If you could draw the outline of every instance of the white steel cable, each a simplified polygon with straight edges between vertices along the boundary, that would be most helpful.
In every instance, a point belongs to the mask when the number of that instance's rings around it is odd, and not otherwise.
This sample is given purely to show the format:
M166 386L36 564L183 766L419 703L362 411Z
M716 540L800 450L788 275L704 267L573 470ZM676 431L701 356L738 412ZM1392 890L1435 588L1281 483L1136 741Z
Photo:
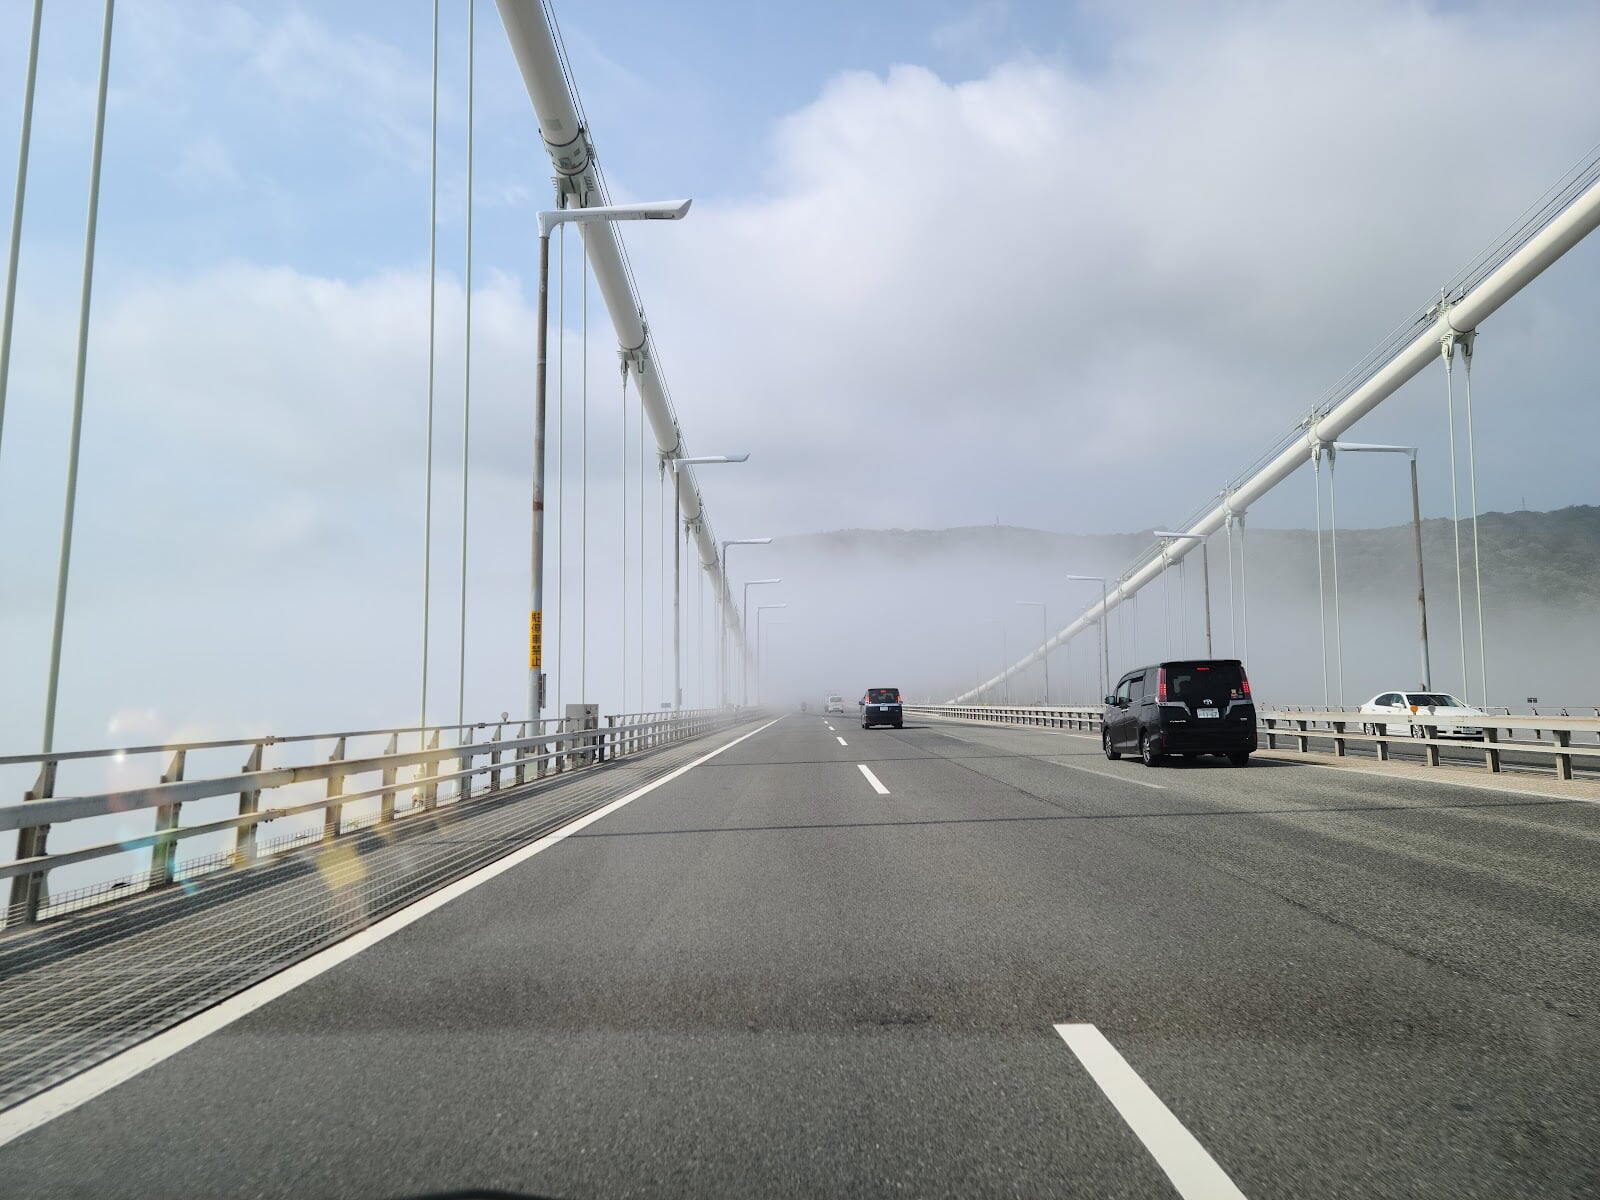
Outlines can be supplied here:
M1172 617L1171 604L1171 577L1165 547L1162 551L1163 567L1162 573L1163 589L1164 621L1166 628L1166 636L1167 648L1166 657L1170 660L1173 656Z
M426 453L424 499L424 540L421 668L418 749L425 748L426 737L431 624L431 563L432 501L435 429L435 397L438 188L437 182L439 70L439 0L434 0L433 11L430 183L428 338L426 418Z
M1330 707L1330 699L1326 619L1326 593L1324 573L1322 523L1322 491L1320 473L1321 443L1314 443L1311 449L1315 497L1317 578L1319 591L1319 642L1324 701L1324 708Z
M114 0L106 0L104 9L83 258L76 349L73 402L64 505L60 543L41 749L46 753L53 749L66 598L70 571L80 453L91 303L113 21Z
M1335 655L1337 694L1342 710L1345 704L1345 692L1342 653L1342 623L1339 578L1339 562L1337 548L1337 500L1336 477L1336 451L1329 449L1330 542L1332 575L1332 588L1335 623Z
M1458 618L1458 638L1462 677L1462 698L1470 703L1471 698L1465 638L1464 595L1462 572L1456 448L1456 430L1453 401L1453 361L1455 342L1454 337L1446 337L1442 343L1442 353L1445 360L1450 480Z
M1241 631L1241 660L1248 660L1248 606L1247 571L1246 514L1241 513L1234 516L1239 528L1240 583L1239 594L1240 623Z
M3 313L0 317L0 438L3 434L15 308L15 299L29 159L33 105L35 95L43 0L35 0L31 22L22 106L17 167L12 209Z
M1237 625L1237 609L1235 583L1235 552L1233 532L1234 521L1231 513L1226 517L1228 573L1228 602L1230 622L1229 637L1229 651L1235 657L1239 657Z
M1178 569L1179 600L1178 615L1178 653L1185 657L1189 655L1188 645L1186 583L1186 569L1187 557L1180 559L1177 565Z
M474 180L473 143L474 107L475 2L468 0L467 75L466 213L465 234L465 302L461 509L460 582L458 656L458 727L465 723L464 690L466 656L470 438L472 280L473 256L473 184Z
M621 523L621 588L619 594L619 606L621 670L621 685L619 708L625 711L628 707L628 516L628 471L630 464L628 449L628 362L623 358L621 374L621 470L620 475L621 497L620 507Z
M564 338L565 302L564 298L565 272L564 253L567 227L564 222L560 227L557 245L557 391L556 486L555 490L556 526L555 618L553 712L556 717L564 716L564 675L562 669L562 648L566 632L563 618L565 585L564 528L565 523L564 420L565 407L564 386L565 379Z
M586 241L581 241L580 336L581 377L580 434L581 484L579 543L580 550L579 657L579 703L589 704L586 673L587 653L587 588L589 576L587 550L589 541L587 528L588 508L588 467L589 461L588 416L589 409L588 386L589 351L587 341L588 291L588 251Z
M1481 555L1479 533L1479 505L1476 482L1475 447L1472 390L1472 367L1475 332L1464 336L1462 344L1465 371L1464 375L1469 473L1469 496L1472 513L1473 564L1480 664L1480 704L1487 706L1489 701L1486 667L1486 646L1481 579Z
M641 389L638 398L638 712L645 710L645 662L648 655L648 641L645 636L645 423L649 419L645 412L645 395Z

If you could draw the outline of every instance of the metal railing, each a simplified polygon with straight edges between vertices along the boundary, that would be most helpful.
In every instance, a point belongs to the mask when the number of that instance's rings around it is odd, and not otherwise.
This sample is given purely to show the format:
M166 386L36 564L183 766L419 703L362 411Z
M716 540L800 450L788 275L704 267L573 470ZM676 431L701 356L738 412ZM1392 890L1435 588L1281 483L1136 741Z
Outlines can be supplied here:
M1557 778L1572 781L1574 759L1600 767L1600 711L1593 717L1539 714L1516 715L1503 710L1480 717L1440 718L1425 714L1408 716L1401 721L1353 711L1301 707L1258 709L1258 732L1267 750L1290 749L1311 754L1311 741L1331 742L1334 756L1346 756L1350 743L1370 744L1380 761L1390 761L1394 747L1421 747L1423 762L1429 766L1453 765L1441 762L1440 748L1481 751L1486 770L1501 772L1503 754L1507 751L1547 757ZM906 704L905 711L959 719L1098 732L1103 711L1101 706L995 706ZM1440 735L1440 728L1481 728L1481 737ZM1390 724L1407 724L1407 734L1388 734ZM1574 740L1586 735L1594 739L1593 743Z
M610 715L590 726L574 718L514 722L509 719L465 725L391 728L0 756L0 766L37 768L37 777L19 803L0 805L0 831L17 831L14 859L0 863L0 878L13 881L4 926L27 924L105 899L166 887L214 870L248 866L260 858L449 806L493 797L549 777L615 760L727 726L736 716L733 710L713 709ZM119 773L128 759L167 762L155 783L57 796L58 775L65 763L116 765ZM101 882L83 894L50 897L46 886L52 870L148 848L149 867L137 877ZM153 830L58 851L48 849L51 827L154 810ZM186 775L191 755L233 749L247 752L238 771L192 778ZM176 849L185 838L232 834L232 845L225 851L179 863ZM321 824L271 843L260 839L260 827L270 822L320 812ZM236 811L229 816L182 824L184 804L236 796ZM273 766L266 762L270 749L332 742L327 758ZM351 756L352 741L385 738L378 753ZM282 790L309 783L320 795L292 797ZM401 741L414 739L418 749L401 751ZM264 803L262 798L275 792L285 803ZM458 744L440 746L452 734Z

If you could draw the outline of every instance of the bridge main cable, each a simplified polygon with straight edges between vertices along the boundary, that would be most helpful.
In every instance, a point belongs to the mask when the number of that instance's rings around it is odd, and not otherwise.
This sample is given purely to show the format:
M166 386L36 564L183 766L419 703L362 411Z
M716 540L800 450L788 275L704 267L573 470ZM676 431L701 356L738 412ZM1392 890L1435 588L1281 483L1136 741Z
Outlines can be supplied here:
M607 202L589 131L584 125L548 18L541 0L496 0L499 14L538 120L542 141L553 165L568 207L593 207ZM681 459L687 452L659 367L653 360L648 327L615 229L609 222L597 221L579 225L589 257L589 264L613 326L624 366L633 376L660 455ZM702 564L723 599L721 610L730 632L737 635L741 626L720 558L715 533L706 517L692 467L675 472L677 502L685 525L692 530Z
M1441 355L1441 345L1469 333L1600 225L1600 180L1595 180L1492 271L1452 303L1440 303L1435 319L1320 417L1306 422L1305 435L1292 441L1252 475L1228 490L1219 502L1181 531L1200 540L1246 514L1248 507L1308 461L1308 448L1336 439ZM1036 649L994 677L948 701L951 705L965 703L1027 668L1104 617L1200 544L1198 540L1185 540L1137 568L1106 595Z

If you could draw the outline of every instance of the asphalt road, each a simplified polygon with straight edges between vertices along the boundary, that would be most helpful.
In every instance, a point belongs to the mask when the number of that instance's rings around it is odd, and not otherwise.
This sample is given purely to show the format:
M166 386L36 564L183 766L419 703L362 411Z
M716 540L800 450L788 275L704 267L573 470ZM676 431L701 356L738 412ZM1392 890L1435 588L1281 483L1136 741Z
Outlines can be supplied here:
M165 1061L0 1149L0 1193L22 1196L553 1196L1178 1196L1150 1146L1175 1144L1147 1106L1126 1116L1109 1096L1127 1081L1081 1057L1052 1027L1091 1024L1242 1194L1253 1197L1600 1196L1600 871L1600 807L1289 765L1145 767L1105 761L1093 740L1054 731L927 722L865 733L841 718L791 716Z

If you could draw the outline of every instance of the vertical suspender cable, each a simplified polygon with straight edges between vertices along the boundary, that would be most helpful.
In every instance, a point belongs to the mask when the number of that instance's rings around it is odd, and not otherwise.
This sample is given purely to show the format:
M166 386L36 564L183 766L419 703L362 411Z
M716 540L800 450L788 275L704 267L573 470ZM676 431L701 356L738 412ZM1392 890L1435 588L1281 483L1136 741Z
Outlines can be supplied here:
M638 711L646 710L645 693L645 665L646 651L645 626L645 394L638 395Z
M1239 600L1241 635L1241 659L1247 661L1249 656L1248 645L1248 609L1246 518L1243 512L1235 517L1239 527L1240 583Z
M659 548L660 583L658 591L662 608L662 617L660 647L660 675L663 691L667 690L668 667L669 617L671 602L667 588L667 549L669 545L665 485L666 466L663 459L658 468L658 511L660 531ZM674 701L674 707L678 707L676 695L668 695Z
M431 566L432 498L434 455L437 256L439 45L440 0L434 0L433 11L430 182L428 334L426 421L426 452L424 498L424 531L421 671L419 717L419 749L425 748L426 739L431 622Z
M1184 656L1188 655L1187 628L1186 572L1187 556L1179 559L1177 566L1179 589L1178 623L1178 653Z
M1329 461L1330 537L1332 588L1335 623L1335 657L1337 693L1342 710L1345 704L1345 694L1342 653L1342 623L1339 578L1339 562L1337 550L1337 499L1336 476L1336 451L1329 449Z
M1164 621L1166 628L1167 651L1166 656L1170 660L1173 656L1170 561L1168 562L1166 548L1162 549L1163 568L1162 572L1163 588Z
M580 303L580 352L581 364L580 387L580 517L579 540L580 553L579 642L579 703L589 703L586 674L587 652L588 529L588 467L589 463L588 416L589 411L588 382L589 353L587 343L588 289L589 265L587 242L582 240Z
M45 706L42 748L48 754L53 748L66 597L69 577L78 479L90 315L113 20L114 0L106 0L103 17L95 122L93 137L77 335L73 402L65 494Z
M1237 609L1235 583L1235 552L1233 532L1234 524L1233 514L1228 513L1225 519L1227 535L1228 581L1228 601L1230 622L1229 639L1229 650L1235 657L1239 657L1237 622Z
M621 689L619 705L625 713L628 706L628 638L627 634L628 602L628 488L627 484L630 461L628 453L628 363L626 357L622 360L621 383L621 439L622 449L620 478L621 492L621 561L622 585L619 594L619 606L621 662Z
M556 533L557 563L555 597L555 679L553 715L561 719L564 715L563 702L566 698L562 665L562 650L566 632L563 618L565 585L564 531L565 522L564 421L565 406L564 393L565 372L564 335L565 306L564 297L565 272L564 253L566 237L566 223L560 227L557 249L557 372L556 503Z
M1486 707L1489 701L1486 668L1486 649L1481 578L1481 556L1479 534L1479 506L1476 483L1474 425L1471 381L1475 330L1463 336L1462 343L1465 372L1465 393L1469 472L1469 498L1472 511L1472 534L1475 593L1480 665L1480 703Z
M1326 624L1326 592L1324 574L1322 528L1322 492L1320 476L1321 442L1313 443L1311 451L1315 497L1317 578L1319 593L1319 651L1325 709L1331 706L1329 683L1328 656Z
M31 137L31 125L36 82L43 0L35 0L32 18L23 96L18 158L11 222L3 314L0 318L0 438L3 432L15 309L15 297L19 263L20 245Z
M459 742L464 740L464 691L466 653L469 482L472 321L472 282L473 268L474 98L475 0L468 0L467 105L465 262L465 304L461 504L460 582L459 591L458 684L457 732ZM464 793L468 782L464 778L458 786Z
M1449 461L1451 481L1452 527L1454 550L1458 616L1458 637L1462 676L1462 698L1470 703L1470 694L1465 637L1464 596L1461 561L1461 549L1456 450L1456 432L1453 401L1453 360L1456 338L1448 336L1442 340L1441 347L1445 363L1446 379L1448 433L1450 446Z

